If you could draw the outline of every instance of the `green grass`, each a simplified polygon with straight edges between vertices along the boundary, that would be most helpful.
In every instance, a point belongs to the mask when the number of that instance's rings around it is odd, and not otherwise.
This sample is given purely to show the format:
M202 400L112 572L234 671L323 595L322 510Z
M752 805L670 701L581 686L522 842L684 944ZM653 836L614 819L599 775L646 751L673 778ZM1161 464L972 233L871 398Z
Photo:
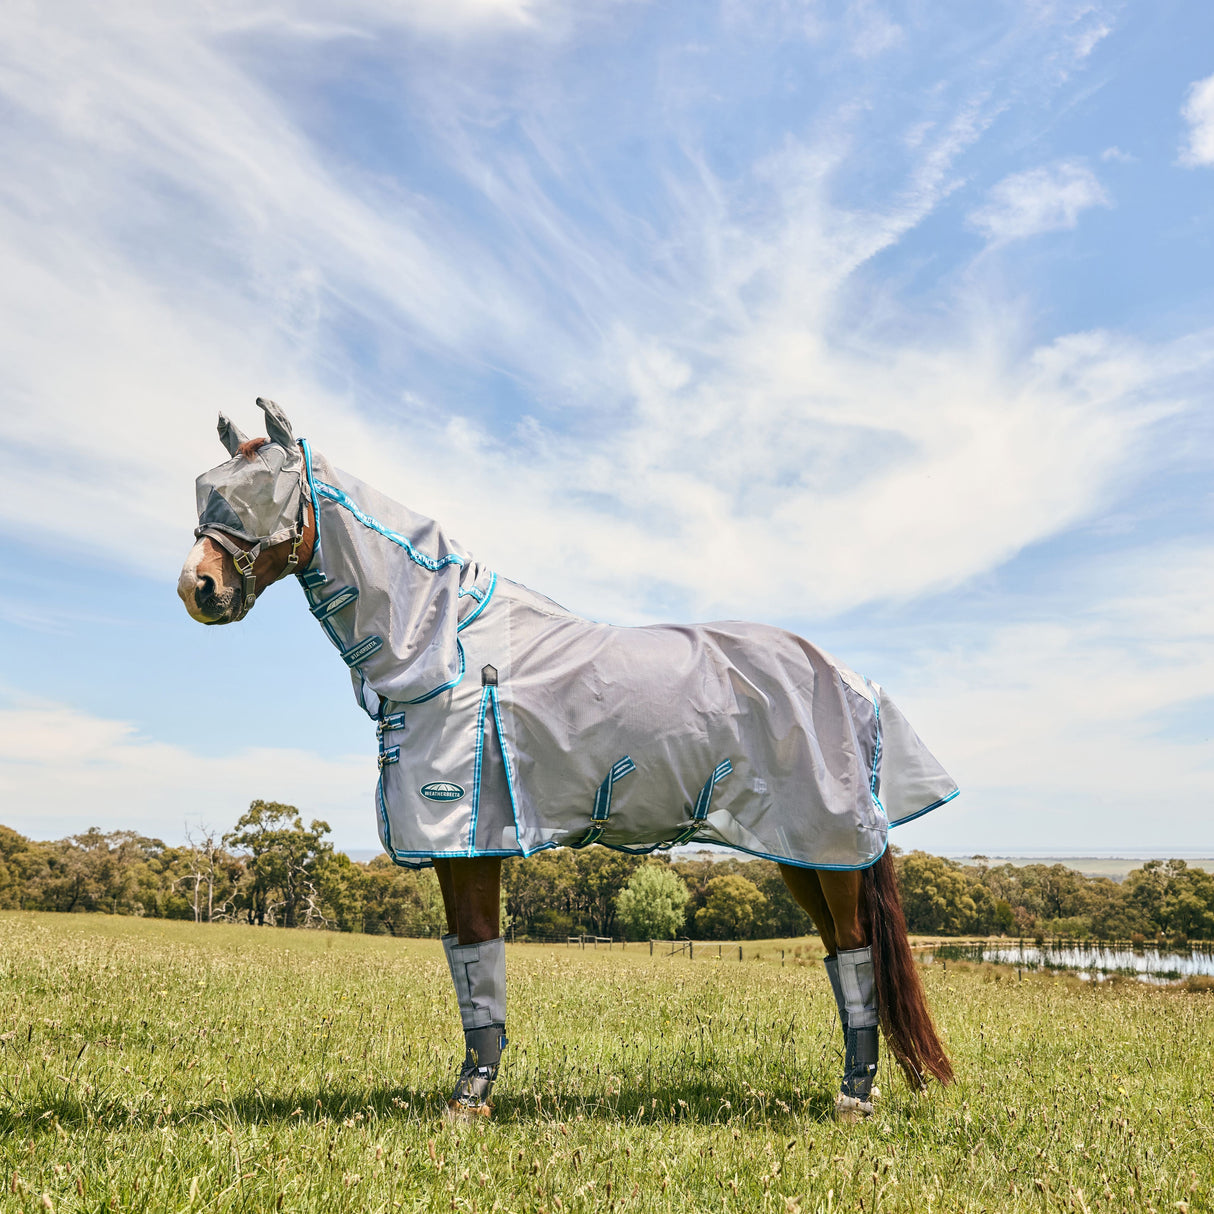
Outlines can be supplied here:
M458 1016L438 942L79 916L0 914L0 1207L8 1211L269 1210L301 1211L560 1210L980 1211L1211 1209L1212 1188L1214 996L1113 983L1098 986L954 965L926 969L926 984L959 1073L956 1086L917 1098L883 1064L881 1113L864 1126L838 1127L828 1117L840 1070L838 1027L816 947L790 943L747 947L744 963L702 947L695 958L519 945L508 947L512 1038L491 1124L450 1126L440 1118L458 1057Z

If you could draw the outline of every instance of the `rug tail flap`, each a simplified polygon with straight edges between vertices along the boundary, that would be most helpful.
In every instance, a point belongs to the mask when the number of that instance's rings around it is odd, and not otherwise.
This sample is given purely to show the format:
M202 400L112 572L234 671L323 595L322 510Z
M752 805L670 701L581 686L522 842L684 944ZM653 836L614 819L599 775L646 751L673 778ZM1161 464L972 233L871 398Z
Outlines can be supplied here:
M925 745L885 690L874 683L880 715L881 745L879 796L891 826L908 821L954 798L959 792L957 784Z

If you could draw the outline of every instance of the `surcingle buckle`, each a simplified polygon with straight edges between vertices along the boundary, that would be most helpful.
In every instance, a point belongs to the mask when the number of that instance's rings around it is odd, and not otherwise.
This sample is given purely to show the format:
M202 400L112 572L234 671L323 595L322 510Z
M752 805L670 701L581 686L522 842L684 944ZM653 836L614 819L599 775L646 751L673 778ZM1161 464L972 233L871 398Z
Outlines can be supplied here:
M405 728L406 718L405 712L400 712L386 715L377 722L376 728L377 736L382 737L384 733Z

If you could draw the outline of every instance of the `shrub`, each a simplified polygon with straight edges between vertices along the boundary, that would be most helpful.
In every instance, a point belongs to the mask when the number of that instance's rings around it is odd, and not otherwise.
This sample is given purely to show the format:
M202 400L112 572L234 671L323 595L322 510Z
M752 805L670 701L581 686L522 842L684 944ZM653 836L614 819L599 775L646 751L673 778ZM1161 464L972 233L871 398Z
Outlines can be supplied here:
M686 885L666 864L647 863L637 870L617 897L617 911L621 922L632 939L664 939L674 937L683 927L689 894Z

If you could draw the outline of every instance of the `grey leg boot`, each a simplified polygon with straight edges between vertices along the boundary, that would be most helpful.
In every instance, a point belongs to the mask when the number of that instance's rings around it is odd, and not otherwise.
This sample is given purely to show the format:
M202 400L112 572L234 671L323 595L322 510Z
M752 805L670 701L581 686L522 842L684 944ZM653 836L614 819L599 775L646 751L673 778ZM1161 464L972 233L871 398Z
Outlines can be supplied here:
M505 1033L506 994L504 940L500 938L477 944L459 945L445 936L443 940L455 987L465 1036L466 1056L448 1106L449 1113L459 1116L490 1116L489 1097L498 1072L502 1050L508 1042Z
M848 1022L847 1009L839 976L838 959L832 956L828 956L823 960L834 996L845 1041L847 1036Z
M835 1118L845 1121L861 1120L873 1114L873 1097L878 1094L873 1086L878 1064L878 1012L871 949L840 950L837 957L838 976L845 1018L845 1070L840 1092L835 1101Z

